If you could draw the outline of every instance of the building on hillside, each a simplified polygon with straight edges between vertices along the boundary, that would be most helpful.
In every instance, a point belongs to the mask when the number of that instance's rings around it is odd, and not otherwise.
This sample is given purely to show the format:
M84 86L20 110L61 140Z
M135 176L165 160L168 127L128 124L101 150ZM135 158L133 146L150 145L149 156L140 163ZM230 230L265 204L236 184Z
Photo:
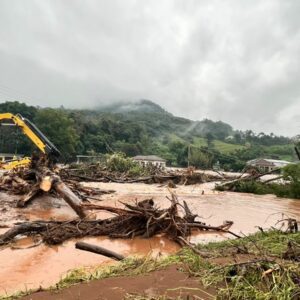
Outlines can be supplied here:
M267 159L261 158L257 158L259 159L254 159L247 162L247 166L250 166L258 168L260 171L265 172L269 172L274 170L275 169L279 169L284 167L289 164L293 164L291 162L282 160Z
M225 140L226 141L233 141L234 140L234 136L230 135L226 137Z
M132 159L137 162L141 165L144 166L148 166L146 165L150 164L154 166L161 168L165 168L166 166L166 160L157 156L153 155L143 156L141 155L139 155L132 158Z

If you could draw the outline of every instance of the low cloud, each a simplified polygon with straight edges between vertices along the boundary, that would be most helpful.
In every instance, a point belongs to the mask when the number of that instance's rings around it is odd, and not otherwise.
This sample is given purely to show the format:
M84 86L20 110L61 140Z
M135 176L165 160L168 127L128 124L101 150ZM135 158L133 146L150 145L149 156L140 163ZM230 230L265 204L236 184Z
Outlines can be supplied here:
M17 100L40 106L93 107L108 101L145 98L151 99L172 113L197 120L207 118L228 122L236 128L290 135L299 134L300 88L300 2L296 0L237 1L165 0L161 1L107 0L102 1L90 0L85 1L31 0L24 1L2 0L0 6L0 101Z

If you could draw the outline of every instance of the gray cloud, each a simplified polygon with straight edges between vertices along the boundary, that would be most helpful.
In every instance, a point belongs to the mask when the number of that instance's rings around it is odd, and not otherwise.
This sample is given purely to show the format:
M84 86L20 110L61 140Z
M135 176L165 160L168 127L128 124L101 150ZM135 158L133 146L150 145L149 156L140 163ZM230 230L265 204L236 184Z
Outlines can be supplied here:
M235 0L216 1L190 0L165 0L159 1L129 0L80 1L54 0L1 0L0 5L0 101L19 99L31 104L43 106L92 107L100 103L114 100L148 98L153 100L174 114L195 119L209 118L228 122L237 128L291 135L299 134L300 88L300 2L296 0L239 1Z

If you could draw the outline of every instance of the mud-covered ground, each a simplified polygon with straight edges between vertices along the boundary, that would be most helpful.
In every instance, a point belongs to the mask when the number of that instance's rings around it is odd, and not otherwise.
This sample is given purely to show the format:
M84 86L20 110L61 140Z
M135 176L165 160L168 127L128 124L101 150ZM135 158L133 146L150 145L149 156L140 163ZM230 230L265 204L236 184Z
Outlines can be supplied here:
M21 299L28 300L68 300L79 299L100 300L139 299L161 299L192 299L213 300L216 294L216 287L212 286L204 286L199 277L194 276L184 271L184 267L179 264L172 264L163 269L159 269L149 273L145 273L137 275L110 277L99 280L94 280L80 284L74 285L64 289L52 291L42 291L26 296ZM216 258L209 259L209 263L215 264L221 267L229 264L246 262L253 259L253 255L238 254L234 257Z
M0 294L10 293L14 291L53 285L70 269L81 267L93 267L97 265L111 263L110 259L98 255L74 249L75 241L69 241L60 246L50 247L43 245L34 246L39 242L28 238L20 240L9 248L0 250ZM300 218L300 202L296 200L280 199L270 195L259 196L255 195L213 191L214 183L207 183L190 186L178 186L175 190L180 201L185 200L193 211L199 215L201 220L212 225L219 225L225 220L231 220L235 223L231 229L233 232L246 234L257 231L257 226L267 228L273 225L280 219L282 213ZM8 229L4 226L10 226L15 222L40 219L49 220L68 220L76 217L73 211L61 200L46 196L35 199L29 207L20 209L14 207L17 197L1 193L0 198L0 207L1 215L0 219L1 233ZM128 202L153 198L157 206L167 207L170 201L165 197L169 195L168 187L159 185L106 183L86 183L86 185L109 190L116 190L114 194L102 195L100 204L114 206L123 206L119 201ZM86 241L103 246L121 253L127 256L138 254L144 255L150 252L155 256L178 251L178 246L162 237L155 237L150 239L116 240L111 240L105 237L98 238L85 238ZM226 234L197 232L193 235L192 242L200 242L214 241L229 238ZM103 218L111 216L107 213L98 213L97 217ZM100 201L93 200L94 204Z
M104 300L134 299L134 296L139 297L145 297L146 299L150 299L159 295L163 295L169 299L173 296L175 300L180 295L184 299L189 299L188 297L192 295L200 297L197 299L214 299L209 295L214 295L215 292L213 288L203 290L199 289L200 283L198 278L190 277L177 269L176 265L174 265L162 270L155 271L151 273L134 276L112 278L108 278L101 280L97 280L87 283L73 286L69 288L53 292L41 292L24 297L24 300L38 300L42 299L47 300L71 300L75 299Z

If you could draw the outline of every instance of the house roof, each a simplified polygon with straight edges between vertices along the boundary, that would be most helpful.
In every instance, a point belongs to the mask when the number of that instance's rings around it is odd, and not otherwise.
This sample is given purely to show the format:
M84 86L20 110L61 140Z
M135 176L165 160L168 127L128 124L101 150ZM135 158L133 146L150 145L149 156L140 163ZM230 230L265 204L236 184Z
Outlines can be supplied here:
M134 157L131 159L136 160L151 161L158 161L165 162L166 160L162 158L155 155L151 155L145 156L139 155Z
M280 167L287 166L285 165L291 164L291 162L283 160L267 159L261 158L257 158L259 159L254 159L247 162L248 165L266 165Z

